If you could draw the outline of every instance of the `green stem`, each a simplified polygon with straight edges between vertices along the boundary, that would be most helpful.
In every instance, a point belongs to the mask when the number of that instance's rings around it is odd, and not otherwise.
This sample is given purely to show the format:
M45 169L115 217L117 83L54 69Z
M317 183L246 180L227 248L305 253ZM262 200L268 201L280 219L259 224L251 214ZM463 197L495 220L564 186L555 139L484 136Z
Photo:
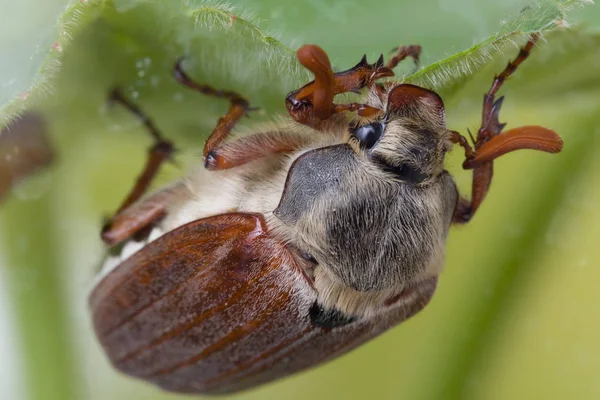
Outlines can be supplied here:
M76 386L75 371L67 309L64 270L56 247L58 227L55 209L52 204L52 190L33 200L20 200L14 197L4 203L0 209L0 232L3 239L2 248L6 281L4 285L12 302L13 307L24 370L27 397L32 400L65 400L79 398Z

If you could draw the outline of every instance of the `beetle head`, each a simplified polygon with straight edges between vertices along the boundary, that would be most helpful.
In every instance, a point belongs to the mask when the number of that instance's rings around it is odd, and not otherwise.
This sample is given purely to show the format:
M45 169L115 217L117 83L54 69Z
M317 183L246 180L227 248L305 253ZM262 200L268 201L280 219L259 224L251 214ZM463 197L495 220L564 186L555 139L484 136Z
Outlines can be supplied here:
M451 146L447 134L443 101L435 92L409 84L402 84L393 87L384 95L373 101L386 112L375 120L357 122L350 130L351 138L350 142L357 152L367 158L370 162L396 179L419 184L437 176L443 171L443 162L445 153Z

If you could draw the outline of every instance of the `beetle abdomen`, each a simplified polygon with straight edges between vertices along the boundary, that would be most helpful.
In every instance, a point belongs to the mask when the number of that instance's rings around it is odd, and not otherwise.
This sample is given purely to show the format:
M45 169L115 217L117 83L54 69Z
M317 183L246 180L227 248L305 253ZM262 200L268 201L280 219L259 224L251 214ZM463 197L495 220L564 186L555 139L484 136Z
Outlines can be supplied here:
M90 302L95 330L112 363L123 372L152 382L166 389L183 392L204 393L233 392L295 372L336 356L354 347L414 314L427 303L435 288L435 280L430 281L407 293L402 304L373 319L360 320L338 328L324 329L313 325L308 313L316 298L316 293L287 248L268 234L264 220L261 215L236 213L222 215L192 222L162 236L132 256L105 277L92 292Z

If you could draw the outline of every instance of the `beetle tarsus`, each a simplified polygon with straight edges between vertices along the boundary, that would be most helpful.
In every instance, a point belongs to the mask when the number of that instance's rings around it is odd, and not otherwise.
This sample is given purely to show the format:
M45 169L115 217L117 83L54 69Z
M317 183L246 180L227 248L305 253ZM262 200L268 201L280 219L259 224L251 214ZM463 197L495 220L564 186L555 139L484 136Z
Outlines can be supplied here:
M539 38L539 34L533 34L514 60L508 63L504 70L500 74L495 76L489 91L484 96L482 114L482 123L473 144L474 149L469 145L465 138L456 132L451 132L451 141L464 148L466 161L464 165L470 166L472 161L476 158L479 152L483 152L484 148L490 153L491 140L501 133L506 124L499 122L499 113L504 100L503 96L496 100L495 95L508 77L513 74L520 64L527 59L536 42ZM473 173L472 196L470 201L463 199L459 200L455 213L454 222L463 223L470 220L484 199L489 188L493 174L493 159L484 163L480 163L473 167ZM520 148L532 148L531 141L537 141L533 138L529 140L527 144L520 147L511 148L510 152ZM506 152L497 151L496 158Z
M394 69L399 63L405 59L411 57L414 61L415 67L419 68L420 56L422 49L421 45L409 45L407 46L402 46L396 47L390 52L394 54L390 59L386 65L386 67L390 69Z

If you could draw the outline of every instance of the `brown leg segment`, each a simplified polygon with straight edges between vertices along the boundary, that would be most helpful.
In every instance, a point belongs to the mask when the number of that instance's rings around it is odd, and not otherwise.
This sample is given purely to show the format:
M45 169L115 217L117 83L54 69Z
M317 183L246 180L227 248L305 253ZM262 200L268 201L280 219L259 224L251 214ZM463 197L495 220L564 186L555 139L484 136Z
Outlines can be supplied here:
M167 206L175 199L180 199L189 194L183 182L177 182L176 184L160 190L152 194L146 198L131 205L117 214L105 228L102 232L101 237L106 244L111 246L126 240L149 227L155 222L161 219L165 216Z
M503 134L501 132L505 125L499 122L499 113L504 97L495 99L495 95L505 81L529 55L539 36L535 33L521 50L515 60L509 63L500 75L496 76L489 91L484 96L482 116L482 124L474 141L473 149L465 138L453 130L451 137L452 141L464 148L466 159L462 167L466 169L473 169L472 200L460 199L454 217L454 222L459 223L468 222L483 201L489 188L493 174L493 160L509 152L521 149L533 149L553 153L559 152L562 148L562 141L556 133L546 128L535 126L529 126L511 129Z
M417 64L421 50L419 45L404 46L394 49L396 53L384 67L383 56L381 56L375 64L368 64L364 55L360 62L349 70L334 74L332 70L328 56L320 47L313 45L304 45L297 52L297 56L301 64L314 74L315 79L301 88L288 94L286 101L286 107L291 117L302 124L318 129L323 126L322 121L326 120L334 114L344 111L356 111L360 116L371 117L384 111L365 104L355 103L337 105L333 103L333 97L338 94L349 92L357 92L363 88L372 86L381 78L394 76L393 68L400 62L408 57L412 57Z
M153 121L134 104L124 97L119 90L116 89L111 92L110 101L119 103L139 118L142 122L155 141L154 146L150 148L147 162L141 174L138 178L133 188L119 208L117 214L139 199L147 190L162 164L166 161L171 159L175 149L172 143L164 139L154 124Z
M211 153L212 157L205 162L205 167L210 170L223 170L239 166L271 154L280 153L288 153L296 150L308 143L308 137L301 135L296 135L286 132L273 131L249 135L233 141L227 142L212 150Z
M501 106L504 98L495 99L495 95L505 81L528 56L539 36L534 34L519 53L513 62L509 62L501 74L495 77L490 89L484 96L482 115L482 125L478 132L474 145L475 151L471 150L466 140L464 139L458 143L465 149L465 153L467 160L473 158L479 148L495 136L500 134L505 124L501 124L498 119ZM493 174L493 162L489 161L475 168L473 172L472 194L470 202L464 199L460 199L454 221L460 223L468 222L481 204L489 188ZM459 135L455 133L454 138L456 139Z
M181 60L176 63L174 70L174 77L182 84L204 94L229 100L231 104L227 114L218 121L217 125L207 140L204 147L205 167L210 170L221 170L236 167L270 154L294 151L307 141L299 136L281 134L280 132L268 132L249 136L230 142L224 142L236 124L250 109L248 101L237 93L230 91L217 90L207 85L196 83L182 70Z
M328 56L320 47L313 45L306 45L297 50L297 56L301 64L315 75L315 80L295 91L289 93L286 99L286 107L291 117L301 123L318 129L321 122L327 119L337 112L346 111L356 111L363 116L371 116L383 111L367 105L355 103L339 105L333 103L333 97L338 94L349 92L356 92L365 87L369 87L375 84L378 79L395 75L391 69L383 65L383 56L375 64L368 64L364 55L359 63L349 70L334 74L332 70Z
M124 211L137 201L147 190L164 162L171 159L175 150L173 144L163 138L151 119L135 105L127 99L116 89L110 93L110 101L119 103L134 114L141 120L148 131L155 140L155 144L149 149L147 162L142 172L138 178L134 186L120 206L112 219L103 227L102 232L103 238L113 230L113 223L119 216ZM154 221L148 221L147 225ZM142 230L145 226L140 227Z
M409 57L413 58L417 67L418 67L419 63L419 58L422 50L421 46L417 45L410 45L408 46L401 46L396 48L392 50L392 53L395 53L389 61L387 62L386 67L390 69L394 69L400 62Z
M183 70L181 66L181 59L176 64L174 70L174 77L182 84L204 94L229 100L231 104L227 114L218 121L217 125L207 140L204 147L205 167L211 170L221 170L236 167L264 156L268 154L293 151L303 143L300 138L282 135L277 132L267 133L242 138L232 142L225 142L235 125L250 109L248 101L237 93L230 91L217 90L210 86L194 82Z
M248 101L237 93L231 91L217 90L208 85L200 84L193 81L183 70L181 66L181 58L176 64L173 73L176 80L182 84L203 94L220 98L226 99L230 101L230 108L224 117L220 118L216 126L205 143L203 154L206 159L206 167L212 164L216 164L212 151L220 145L227 137L238 121L250 110Z

